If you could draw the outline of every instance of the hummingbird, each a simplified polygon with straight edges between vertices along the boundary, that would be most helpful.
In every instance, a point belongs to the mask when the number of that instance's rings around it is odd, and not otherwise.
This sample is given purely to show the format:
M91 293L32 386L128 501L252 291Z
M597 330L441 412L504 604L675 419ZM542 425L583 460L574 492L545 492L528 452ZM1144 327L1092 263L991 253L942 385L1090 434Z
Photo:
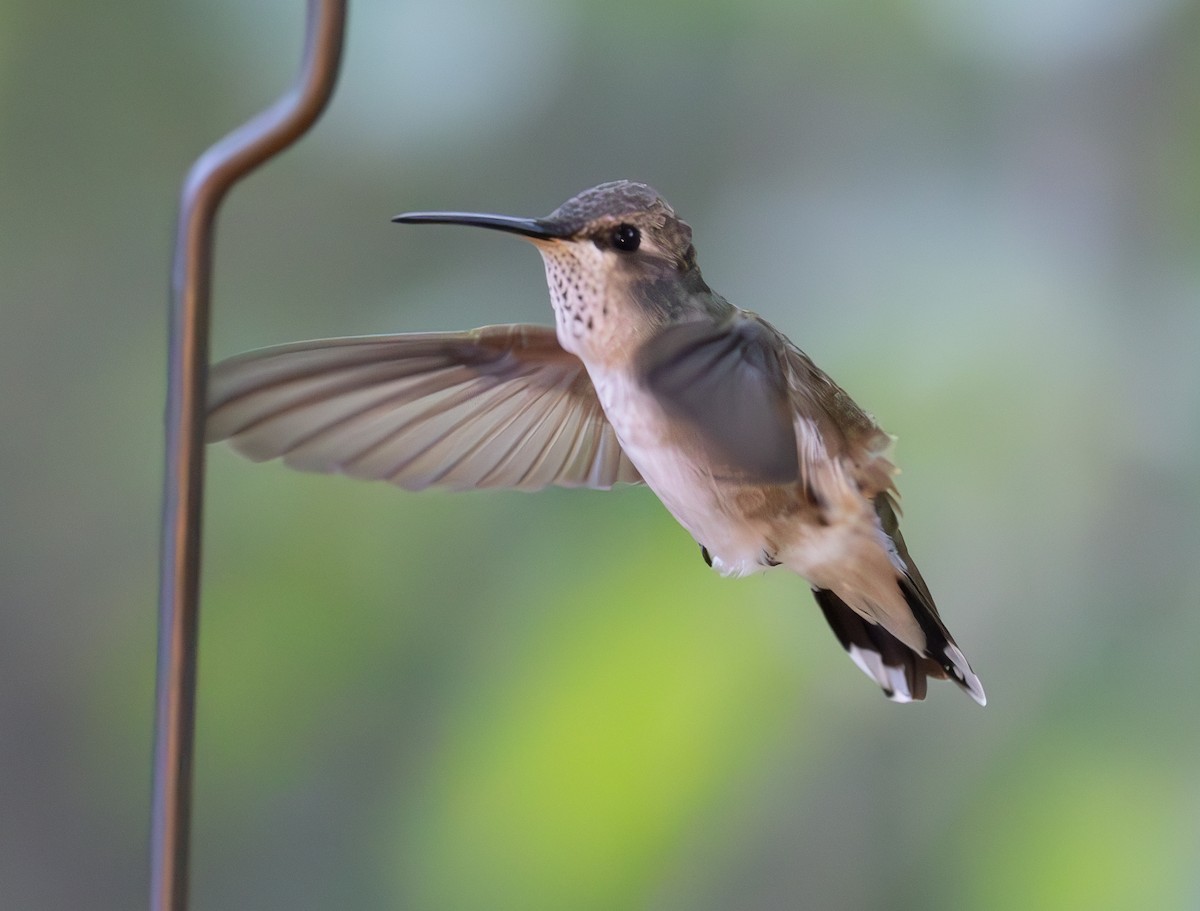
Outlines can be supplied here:
M541 219L460 212L413 212L392 219L403 224L471 225L515 234L533 243L543 258L556 325L494 325L467 331L319 339L263 349L231 358L211 368L207 440L228 440L237 451L257 461L279 458L294 468L390 482L405 488L538 490L550 486L608 489L619 484L645 484L698 544L704 561L721 575L737 577L781 567L805 579L833 632L854 663L895 702L922 700L930 678L951 680L983 706L985 690L943 622L900 532L891 437L798 347L762 317L733 305L708 287L698 267L691 229L653 188L624 179L584 190Z

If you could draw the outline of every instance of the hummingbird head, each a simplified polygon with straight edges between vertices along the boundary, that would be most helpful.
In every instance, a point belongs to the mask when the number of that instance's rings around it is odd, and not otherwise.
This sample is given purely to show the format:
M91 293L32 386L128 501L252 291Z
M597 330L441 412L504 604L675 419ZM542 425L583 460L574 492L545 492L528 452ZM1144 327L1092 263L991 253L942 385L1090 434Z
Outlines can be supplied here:
M394 222L467 224L514 233L529 239L542 253L561 345L585 359L616 347L628 348L668 321L678 319L715 297L702 280L696 263L691 229L654 189L642 183L624 180L601 184L572 197L544 218L528 218L457 212L411 213L395 217Z
M696 267L691 227L678 218L669 204L652 188L645 184L625 180L606 183L585 191L570 199L541 221L555 229L560 239L578 243L590 244L601 250L620 254L612 261L624 268L653 267L681 271Z

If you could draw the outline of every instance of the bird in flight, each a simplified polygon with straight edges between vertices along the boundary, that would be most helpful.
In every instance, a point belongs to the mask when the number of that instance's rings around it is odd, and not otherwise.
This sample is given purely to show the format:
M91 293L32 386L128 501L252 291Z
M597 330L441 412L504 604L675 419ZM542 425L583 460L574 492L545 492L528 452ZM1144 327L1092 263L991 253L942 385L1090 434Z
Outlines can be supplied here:
M541 219L454 212L409 213L393 219L400 223L473 225L513 233L531 241L544 258L555 327L511 323L464 331L323 339L263 349L228 359L210 370L207 435L258 461L279 458L294 468L390 482L407 489L541 489L551 485L608 489L619 483L646 484L695 540L707 565L730 577L782 567L806 579L831 628L856 665L898 703L924 699L929 678L950 679L980 704L987 704L982 685L944 624L899 530L890 436L805 354L763 318L729 303L704 283L689 228L652 187L620 180L584 191Z

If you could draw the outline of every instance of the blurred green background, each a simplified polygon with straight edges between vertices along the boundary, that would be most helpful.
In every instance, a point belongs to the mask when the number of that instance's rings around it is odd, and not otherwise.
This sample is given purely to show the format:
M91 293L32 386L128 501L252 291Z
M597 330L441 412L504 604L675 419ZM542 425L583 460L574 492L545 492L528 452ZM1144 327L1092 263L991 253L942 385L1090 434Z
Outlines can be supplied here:
M209 453L192 903L195 909L1099 909L1200 907L1200 575L1200 2L1083 0L606 3L354 2L344 72L331 109L308 139L233 192L219 222L213 357L302 338L551 320L539 258L526 244L482 231L391 226L395 212L438 207L542 215L585 186L624 176L653 183L693 226L705 278L731 300L771 318L898 436L908 540L992 702L982 710L944 683L921 706L894 706L845 658L798 578L718 579L647 491L418 495ZM193 156L275 96L292 78L304 26L301 0L86 3L2 0L0 37L0 909L121 909L145 905L167 270L178 186Z

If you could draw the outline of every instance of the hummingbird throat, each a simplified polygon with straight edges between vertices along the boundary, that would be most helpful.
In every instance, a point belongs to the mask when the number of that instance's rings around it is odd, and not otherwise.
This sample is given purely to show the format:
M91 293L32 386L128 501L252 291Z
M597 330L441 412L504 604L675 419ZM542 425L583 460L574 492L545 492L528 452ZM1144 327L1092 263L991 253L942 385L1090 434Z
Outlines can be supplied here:
M564 349L586 360L596 355L608 343L612 328L610 317L611 305L608 299L609 276L614 265L605 259L611 256L590 243L573 243L551 242L537 244L543 257L552 306L555 314L558 339Z

